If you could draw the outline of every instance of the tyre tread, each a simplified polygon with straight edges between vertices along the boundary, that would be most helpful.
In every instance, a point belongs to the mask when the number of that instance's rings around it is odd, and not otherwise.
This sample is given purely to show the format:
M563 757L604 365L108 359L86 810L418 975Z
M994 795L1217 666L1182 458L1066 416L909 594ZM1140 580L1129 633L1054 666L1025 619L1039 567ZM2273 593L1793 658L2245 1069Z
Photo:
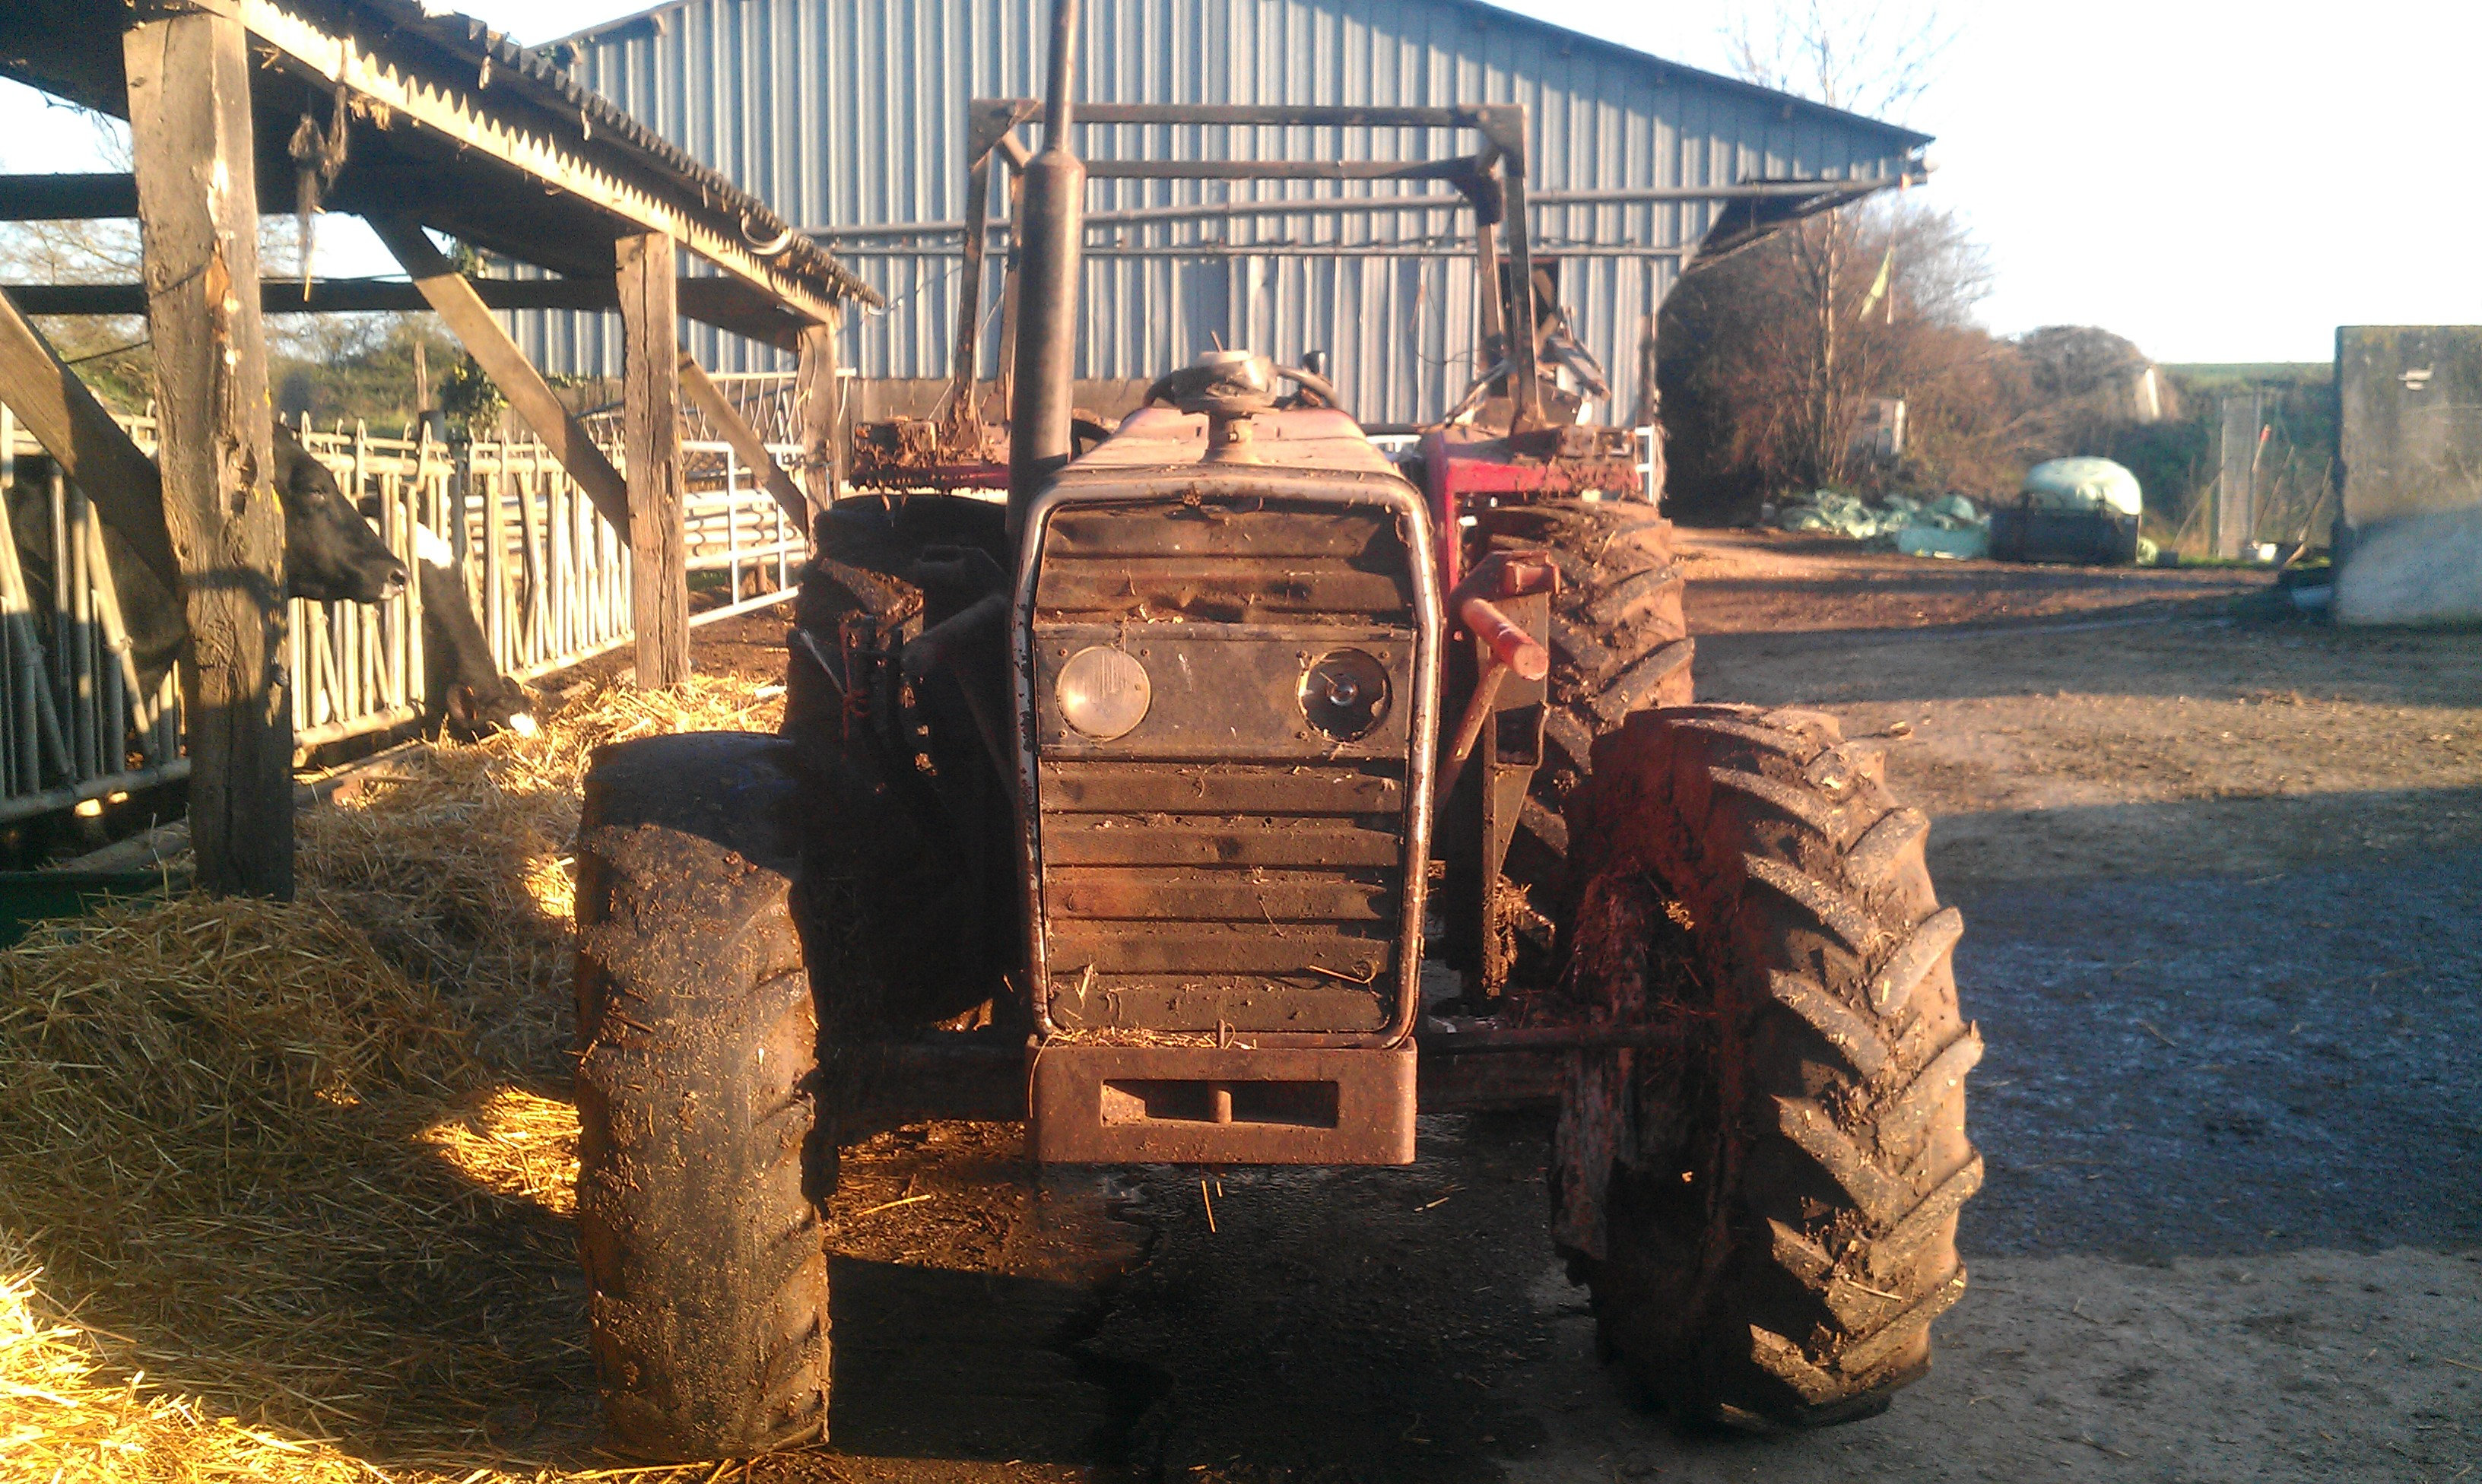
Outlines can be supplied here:
M1874 751L1845 742L1834 719L1814 712L1696 705L1640 714L1599 753L1595 780L1571 799L1576 898L1624 878L1678 903L1704 958L1698 980L1720 983L1711 1002L1665 1002L1692 991L1647 976L1645 1015L1706 1017L1717 1038L1713 1136L1738 1150L1729 1166L1698 1161L1694 1146L1640 1150L1643 1167L1613 1166L1598 1251L1571 1248L1572 1265L1590 1285L1605 1346L1684 1415L1739 1427L1821 1426L1882 1411L1888 1395L1927 1368L1930 1324L1963 1294L1967 1273L1953 1253L1956 1214L1983 1182L1983 1164L1964 1136L1964 1085L1983 1048L1978 1031L1957 1016L1950 960L1963 919L1933 897L1921 850L1928 821L1888 796ZM1572 942L1571 965L1614 961L1608 944ZM1644 1097L1677 1097L1684 1072L1666 1070ZM1693 1173L1705 1204L1683 1204L1681 1169ZM1564 1171L1558 1190L1586 1188Z
M589 774L587 817L580 830L578 987L581 1000L579 1244L590 1290L591 1325L612 1443L632 1454L672 1460L740 1457L795 1446L823 1434L830 1351L827 1272L819 1212L805 1192L805 1154L815 1127L817 1016L789 909L785 859L697 814L716 799L702 768L738 768L764 782L778 774L784 745L766 737L660 738L606 749ZM719 834L759 852L757 860L717 838Z

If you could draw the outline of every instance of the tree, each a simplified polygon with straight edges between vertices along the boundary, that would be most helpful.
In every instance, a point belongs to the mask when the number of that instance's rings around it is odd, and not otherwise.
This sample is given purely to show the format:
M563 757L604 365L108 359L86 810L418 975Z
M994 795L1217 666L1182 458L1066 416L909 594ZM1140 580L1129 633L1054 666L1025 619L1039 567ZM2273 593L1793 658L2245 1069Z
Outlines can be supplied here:
M430 314L299 316L280 348L271 346L271 379L278 411L290 419L306 414L319 425L367 423L375 435L397 436L414 422L422 390L428 391L430 406L440 406L445 374L462 354ZM417 388L415 373L417 349L423 365L425 388Z
M444 368L461 353L439 331L432 315L273 315L266 321L272 389L279 412L326 421L366 419L377 425L402 425L413 416L411 345L422 339L431 365ZM132 284L144 281L137 223L122 220L19 222L0 225L0 281L47 284ZM155 397L154 363L145 319L142 316L45 316L36 322L56 351L106 405L122 414L144 414ZM299 218L265 219L261 258L272 277L280 266L299 276L307 241ZM107 165L126 172L131 167L126 125L80 108Z
M1763 14L1754 7L1743 8L1722 31L1729 65L1736 76L1766 88L1808 97L1834 108L1900 123L1937 79L1939 66L1958 37L1959 29L1946 24L1936 5L1828 4L1818 0L1775 0Z
M1908 267L1911 307L1939 323L1957 322L1987 286L1987 270L1951 219L1934 215L1863 217L1848 209L1810 220L1783 232L1757 253L1757 272L1728 274L1728 281L1770 300L1764 320L1740 325L1764 342L1775 402L1765 410L1767 456L1756 460L1771 476L1812 486L1844 482L1852 473L1851 434L1862 402L1883 392L1891 343L1861 337L1861 322L1875 313L1891 320L1905 295L1896 292L1897 255L1928 250L1942 257L1928 273ZM1776 0L1766 13L1745 9L1724 34L1732 70L1753 83L1875 117L1902 118L1929 86L1955 35L1928 6L1830 5L1823 0ZM1747 436L1735 433L1747 463Z
M1992 495L2017 478L2026 449L2033 397L2022 353L1975 325L1971 315L1991 284L1986 256L1952 216L1901 202L1851 210L1835 224L1844 253L1873 269L1830 285L1819 278L1829 222L1807 222L1686 276L1666 305L1661 332L1664 402L1675 490L1687 512L1711 519L1736 515L1776 493L1827 485L1940 487ZM1909 456L1892 468L1857 459L1849 441L1860 404L1871 397L1899 397L1908 403ZM1822 326L1833 332L1832 355L1821 355Z
M0 230L0 280L18 283L71 284L140 282L138 240L134 221L72 221L17 222ZM59 354L107 406L124 413L143 412L154 396L154 361L144 316L41 316L35 323Z

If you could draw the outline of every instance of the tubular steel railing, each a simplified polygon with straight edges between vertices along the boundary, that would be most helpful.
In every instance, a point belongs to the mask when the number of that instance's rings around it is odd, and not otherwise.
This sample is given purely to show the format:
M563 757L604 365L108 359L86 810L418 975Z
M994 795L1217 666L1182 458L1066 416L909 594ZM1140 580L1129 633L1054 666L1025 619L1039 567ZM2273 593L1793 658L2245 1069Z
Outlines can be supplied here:
M632 638L628 550L545 447L529 439L439 444L427 437L379 438L360 426L322 430L304 422L296 436L329 468L349 501L377 500L376 527L409 570L443 542L454 556L497 665L515 678L531 679L614 648ZM0 823L84 806L187 775L175 682L143 698L98 523L83 494L0 404L0 495L28 482L43 499L40 518L28 499L0 510L48 520L55 577L49 601L39 608L11 530L0 543ZM381 606L291 600L291 674L296 745L304 750L416 721L429 704L419 582ZM723 600L691 618L700 625L781 601L789 595L805 554L805 536L725 442L683 442L688 567L722 576ZM122 419L134 441L152 454L154 421ZM795 445L773 445L778 457L798 455Z

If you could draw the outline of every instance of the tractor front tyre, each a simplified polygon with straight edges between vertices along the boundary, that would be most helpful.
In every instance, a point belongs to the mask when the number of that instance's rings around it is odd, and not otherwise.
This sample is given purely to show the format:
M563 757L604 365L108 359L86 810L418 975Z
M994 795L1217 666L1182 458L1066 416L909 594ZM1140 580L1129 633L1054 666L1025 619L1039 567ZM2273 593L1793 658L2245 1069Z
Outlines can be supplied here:
M601 749L586 780L577 852L580 1163L577 1228L610 1440L630 1454L672 1461L748 1456L814 1442L825 1430L829 1370L829 1288L815 1183L817 1021L788 898L796 852L789 837L795 794L789 743L751 734L693 734L633 741Z
M1574 1019L1647 1028L1645 1048L1577 1054L1565 1080L1551 1170L1555 1240L1592 1292L1602 1348L1684 1422L1768 1430L1824 1425L1874 1415L1930 1365L1929 1323L1961 1296L1967 1279L1953 1245L1958 1211L1984 1178L1964 1128L1964 1079L1983 1052L1977 1030L1960 1020L1950 957L1963 919L1938 903L1923 858L1926 818L1888 796L1877 750L1843 741L1835 719L1816 713L1697 705L1637 715L1596 747L1591 784L1571 801L1573 896L1561 997Z

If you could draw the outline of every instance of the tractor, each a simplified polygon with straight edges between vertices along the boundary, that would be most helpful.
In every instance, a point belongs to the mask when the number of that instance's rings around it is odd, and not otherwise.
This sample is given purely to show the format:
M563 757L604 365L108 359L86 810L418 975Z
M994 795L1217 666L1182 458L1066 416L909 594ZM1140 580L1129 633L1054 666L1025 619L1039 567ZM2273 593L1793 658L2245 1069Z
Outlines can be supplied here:
M579 1237L610 1437L657 1459L744 1456L815 1442L830 1426L829 1281L822 1218L842 1145L926 1116L1025 1119L1030 1158L1044 1164L1407 1164L1420 1111L1557 1099L1547 1179L1553 1244L1592 1297L1602 1351L1684 1423L1782 1431L1872 1416L1930 1364L1929 1326L1965 1289L1954 1227L1983 1172L1965 1132L1963 1084L1982 1043L1959 1015L1950 960L1962 919L1938 901L1923 860L1927 820L1889 795L1879 754L1817 712L1696 703L1672 533L1611 435L1546 413L1531 292L1500 304L1504 423L1439 430L1408 464L1383 456L1318 374L1231 350L1165 375L1108 437L1080 437L1070 401L1087 169L1069 148L1075 0L1056 0L1042 149L1025 163L1004 504L945 494L844 499L822 514L789 638L781 735L688 734L604 747L586 779L578 846ZM1467 191L1487 263L1501 221L1525 286L1521 110L1338 109L1335 123L1480 131L1475 154L1415 168ZM1223 122L1288 122L1318 110L1223 107ZM1144 121L1144 105L1096 105L1087 118Z

